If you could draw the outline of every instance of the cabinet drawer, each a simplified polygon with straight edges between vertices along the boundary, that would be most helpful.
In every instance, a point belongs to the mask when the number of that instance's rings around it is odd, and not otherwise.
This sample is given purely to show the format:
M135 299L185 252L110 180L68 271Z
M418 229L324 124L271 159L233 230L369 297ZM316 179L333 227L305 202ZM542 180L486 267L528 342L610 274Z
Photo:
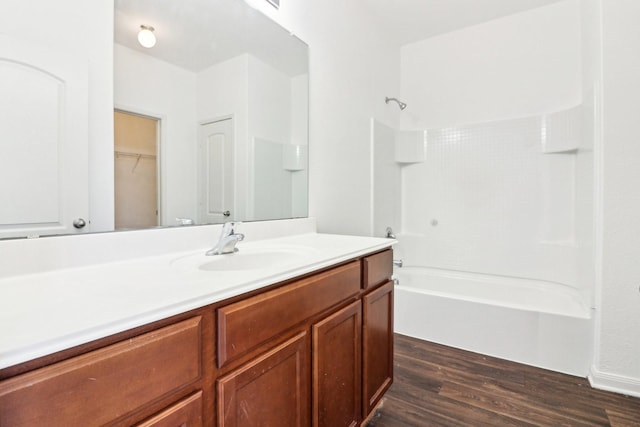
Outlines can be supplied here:
M316 314L357 294L360 288L360 261L354 261L347 264L256 296L218 309L218 366L222 367L225 363L245 353L295 325Z
M141 423L136 425L136 427L200 427L203 425L202 418L202 410L203 406L202 395L202 390L172 405L158 414L147 420Z
M95 351L0 382L0 426L33 426L37 425L60 426L102 425L114 420L154 400L198 379L201 375L201 317L195 317Z
M393 250L387 250L370 256L369 256L364 259L363 288L368 289L374 287L383 283L390 279L393 273Z

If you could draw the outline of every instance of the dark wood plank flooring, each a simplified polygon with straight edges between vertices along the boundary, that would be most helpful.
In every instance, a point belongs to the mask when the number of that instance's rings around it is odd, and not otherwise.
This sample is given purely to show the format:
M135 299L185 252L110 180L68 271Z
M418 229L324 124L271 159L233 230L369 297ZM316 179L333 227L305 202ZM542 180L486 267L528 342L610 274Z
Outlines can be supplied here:
M603 391L592 389L586 379L567 375L427 342L396 334L395 340L394 383L384 398L381 406L367 423L367 427L414 426L589 426L640 427L640 399Z

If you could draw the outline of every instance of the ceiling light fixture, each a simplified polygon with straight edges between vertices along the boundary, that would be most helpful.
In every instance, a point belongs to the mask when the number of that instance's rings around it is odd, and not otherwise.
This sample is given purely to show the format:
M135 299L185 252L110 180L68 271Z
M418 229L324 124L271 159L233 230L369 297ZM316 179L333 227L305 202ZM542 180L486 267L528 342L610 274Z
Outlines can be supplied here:
M140 31L138 34L138 40L141 45L146 48L152 48L156 43L156 38L154 34L154 29L152 26L140 25Z

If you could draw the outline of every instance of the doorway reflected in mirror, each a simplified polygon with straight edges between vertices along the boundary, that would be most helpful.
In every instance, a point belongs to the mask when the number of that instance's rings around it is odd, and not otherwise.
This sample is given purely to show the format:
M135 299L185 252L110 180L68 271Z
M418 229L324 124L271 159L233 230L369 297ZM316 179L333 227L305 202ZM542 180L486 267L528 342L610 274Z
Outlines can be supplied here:
M117 110L114 113L114 185L115 207L115 229L118 230L154 227L158 225L159 197L158 173L159 133L160 119Z

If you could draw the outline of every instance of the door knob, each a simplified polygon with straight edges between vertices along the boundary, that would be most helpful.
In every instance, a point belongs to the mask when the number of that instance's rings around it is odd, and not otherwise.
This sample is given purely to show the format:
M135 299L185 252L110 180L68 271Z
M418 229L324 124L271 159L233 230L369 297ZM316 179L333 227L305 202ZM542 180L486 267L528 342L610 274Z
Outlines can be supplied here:
M223 212L223 216L228 217L230 216L230 212L228 209L227 211Z
M73 225L76 229L80 229L86 226L86 221L82 218L78 218L73 221Z

